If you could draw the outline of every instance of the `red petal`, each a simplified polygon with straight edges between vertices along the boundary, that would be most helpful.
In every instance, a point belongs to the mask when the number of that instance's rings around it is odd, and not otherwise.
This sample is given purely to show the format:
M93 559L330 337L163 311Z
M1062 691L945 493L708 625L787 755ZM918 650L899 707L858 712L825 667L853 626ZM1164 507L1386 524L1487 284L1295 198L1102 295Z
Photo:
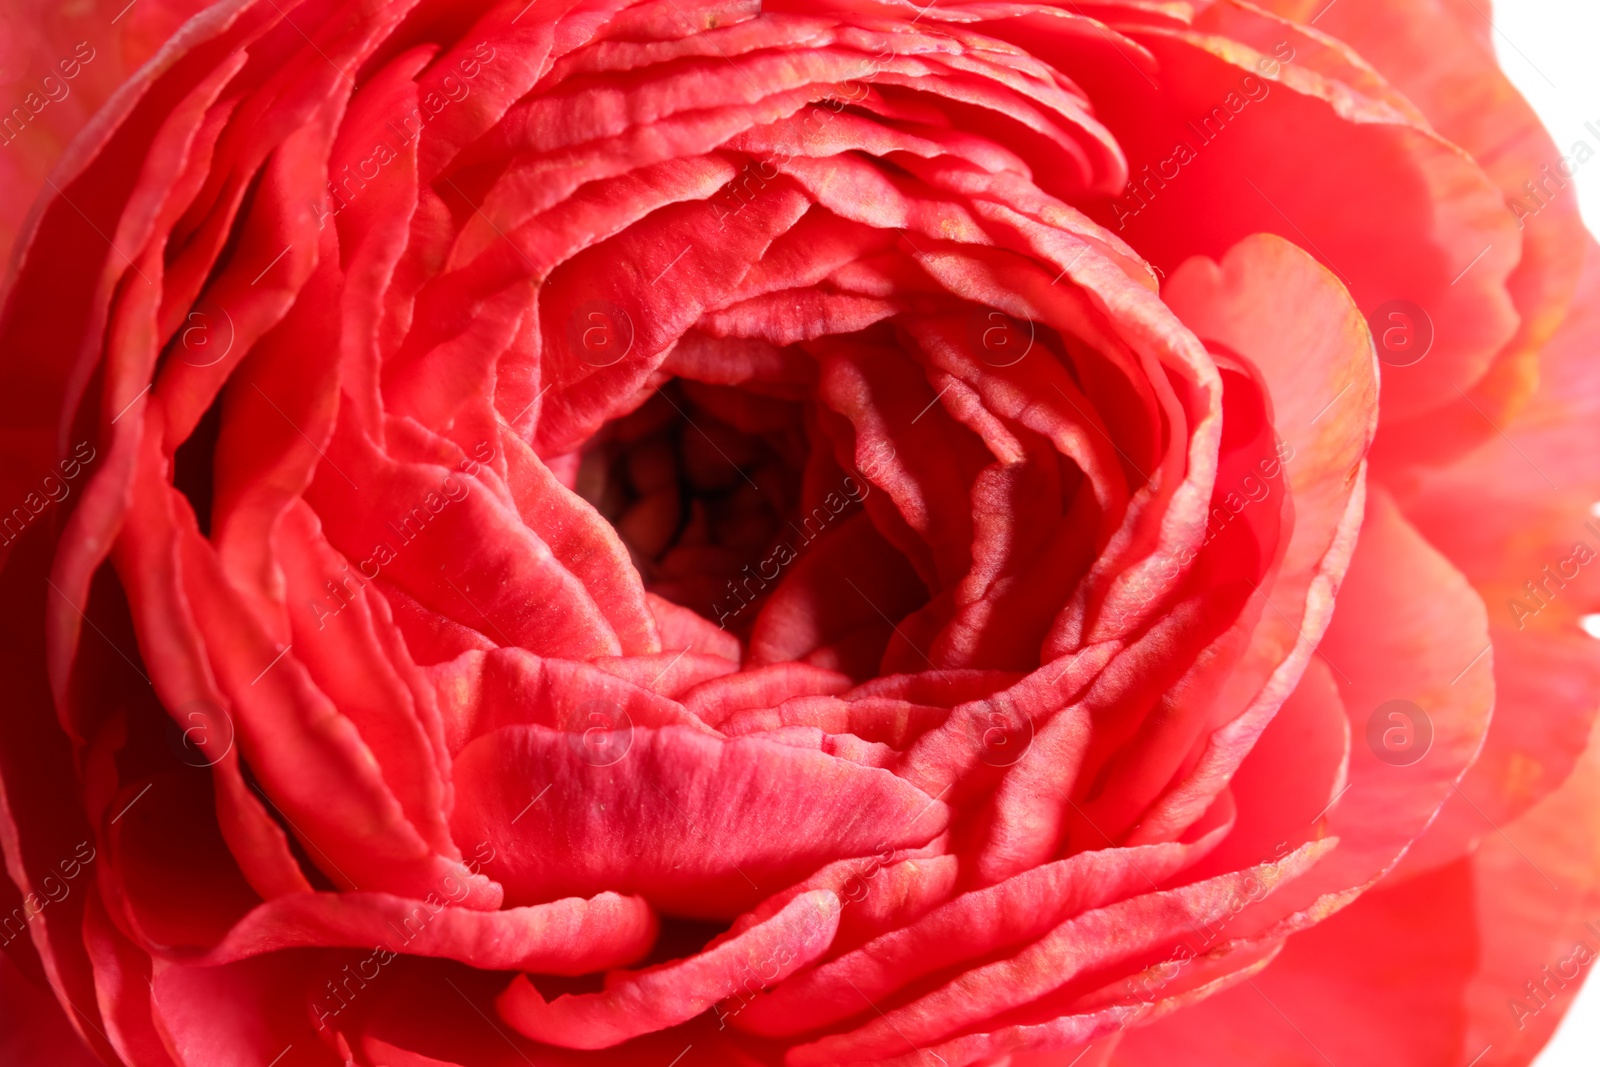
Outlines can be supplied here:
M762 897L837 858L869 855L885 840L892 847L922 844L941 831L948 815L943 806L887 771L865 768L824 754L751 738L724 741L683 727L634 728L611 734L611 746L591 751L581 733L560 733L538 726L510 726L481 737L466 747L455 760L461 797L453 823L459 840L492 840L498 853L483 869L504 883L512 902L529 902L610 890L643 895L663 911L685 916L731 918Z
M799 895L773 917L690 958L640 972L610 975L604 993L560 996L548 1004L525 977L519 977L497 1002L502 1016L519 1031L538 1040L568 1048L593 1049L612 1047L640 1035L686 1022L724 999L756 992L780 982L827 951L839 922L840 902L831 892L819 891ZM736 1014L739 1007L731 1007L720 1015Z

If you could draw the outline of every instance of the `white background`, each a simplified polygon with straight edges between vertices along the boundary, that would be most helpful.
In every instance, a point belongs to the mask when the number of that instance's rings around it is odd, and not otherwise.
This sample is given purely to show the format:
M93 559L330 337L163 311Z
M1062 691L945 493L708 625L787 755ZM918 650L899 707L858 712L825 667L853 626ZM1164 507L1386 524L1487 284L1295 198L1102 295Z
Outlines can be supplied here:
M1499 0L1495 5L1495 41L1502 67L1540 115L1562 153L1569 153L1576 141L1587 140L1591 147L1600 147L1596 133L1585 129L1585 122L1600 128L1600 4L1593 0ZM1595 1067L1600 1064L1600 984L1590 977L1546 1050L1536 1062L1536 1067ZM1600 235L1600 157L1578 167L1574 176L1584 217L1590 231Z
M1576 141L1587 141L1591 148L1600 148L1600 136L1584 127L1587 122L1600 129L1600 5L1594 0L1498 0L1495 6L1495 42L1502 67L1545 122L1561 152L1568 155ZM1584 216L1590 231L1600 233L1600 157L1577 166L1574 176Z

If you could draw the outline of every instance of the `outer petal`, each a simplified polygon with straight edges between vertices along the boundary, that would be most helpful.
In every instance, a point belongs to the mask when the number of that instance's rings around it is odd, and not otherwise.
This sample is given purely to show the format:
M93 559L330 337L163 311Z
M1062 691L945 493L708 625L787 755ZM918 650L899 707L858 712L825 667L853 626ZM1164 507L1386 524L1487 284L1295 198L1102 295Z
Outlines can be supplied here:
M1483 1067L1520 1067L1549 1039L1583 982L1591 979L1595 960L1600 958L1600 733L1598 729L1566 783L1500 832L1487 837L1469 860L1474 886L1478 957L1464 994L1468 1023L1465 1047L1469 1054L1490 1045Z
M1586 614L1600 611L1600 467L1600 359L1600 248L1591 243L1582 287L1571 317L1541 357L1539 390L1507 432L1451 466L1404 486L1401 506L1421 533L1460 568L1488 605L1497 693L1496 713L1482 754L1463 780L1460 792L1419 846L1415 864L1448 861L1475 840L1506 824L1562 782L1583 749L1600 705L1600 643L1579 627Z
M0 954L0 1060L12 1067L92 1067L99 1063L67 1021L55 997L25 977L7 954Z
M1540 381L1540 349L1560 323L1573 295L1583 257L1583 229L1572 184L1556 168L1566 146L1556 146L1529 106L1501 72L1494 53L1488 0L1414 0L1392 4L1379 0L1343 0L1332 6L1321 0L1273 0L1265 5L1301 21L1316 16L1315 28L1348 44L1421 110L1436 131L1468 151L1500 189L1521 230L1522 256L1506 285L1521 319L1517 333L1497 354L1483 379L1430 418L1393 425L1376 451L1380 466L1450 457L1491 438L1529 397Z
M189 17L208 5L204 0L151 0L130 11L116 0L66 6L35 0L11 0L0 13L0 91L10 124L0 136L0 187L7 192L0 205L0 261L9 263L12 243L49 172L72 139L116 89ZM22 125L8 109L23 105L31 115Z
M1341 845L1322 863L1279 896L1287 912L1309 909L1324 915L1343 906L1392 868L1450 797L1482 744L1494 698L1484 606L1460 573L1422 539L1382 492L1368 497L1367 518L1331 626L1318 652L1333 674L1353 739L1348 786L1309 833L1337 835ZM1392 755L1406 738L1386 732L1396 724L1394 701L1413 718L1413 740L1421 746L1423 721L1431 725L1431 740L1423 756L1406 763ZM1307 674L1302 684L1325 684L1328 674ZM1400 753L1407 758L1420 748Z
M1201 1066L1270 1061L1276 1067L1326 1067L1327 1062L1375 1064L1379 1067L1520 1067L1530 1062L1554 1030L1600 950L1600 831L1600 741L1597 734L1566 784L1479 847L1478 853L1399 884L1374 890L1336 917L1291 939L1285 952L1252 986L1218 996L1169 1021L1126 1035L1113 1062L1131 1067L1180 1061Z
M1133 33L1159 59L1160 92L1135 74L1121 80L1121 92L1091 82L1090 88L1129 154L1133 185L1101 216L1154 262L1168 270L1195 252L1214 256L1251 231L1272 231L1304 246L1341 277L1366 315L1396 298L1428 306L1437 332L1428 358L1384 380L1384 419L1419 414L1458 399L1455 388L1471 388L1516 329L1517 316L1503 284L1519 256L1517 228L1498 190L1470 157L1375 89L1364 91L1300 58L1328 45L1281 23L1252 44L1202 31L1193 32ZM1286 138L1308 138L1323 147L1315 153L1281 151ZM1097 63L1096 76L1128 73L1128 65Z
M1382 1067L1458 1067L1472 1058L1462 1047L1463 1010L1460 998L1472 965L1474 937L1470 878L1463 867L1452 867L1394 890L1376 891L1345 912L1291 938L1282 955L1254 980L1144 1029L1127 1033L1114 1058L1116 1064L1132 1067L1178 1062L1203 1067L1259 1063L1282 1067L1359 1063Z

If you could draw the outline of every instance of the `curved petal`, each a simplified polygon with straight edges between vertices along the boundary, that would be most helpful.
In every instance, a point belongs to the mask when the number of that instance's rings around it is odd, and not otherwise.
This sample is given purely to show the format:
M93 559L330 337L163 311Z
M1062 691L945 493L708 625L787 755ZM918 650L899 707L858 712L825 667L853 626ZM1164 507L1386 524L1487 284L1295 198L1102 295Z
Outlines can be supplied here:
M632 963L648 951L656 936L656 919L643 899L605 893L588 900L570 898L546 904L487 912L452 905L466 890L459 880L448 880L422 901L378 893L309 893L286 896L259 906L233 926L221 941L190 962L211 966L298 947L381 948L390 956L401 953L452 959L483 970L530 970L549 974L574 975Z
M547 1003L524 977L519 977L497 1002L502 1016L522 1033L548 1043L571 1048L607 1048L648 1032L685 1022L723 1000L757 994L823 955L831 943L839 922L840 902L833 893L823 890L798 895L778 913L694 957L638 973L609 976L604 993L565 995ZM731 1007L718 1015L732 1015L739 1009Z
M1332 616L1335 597L1349 563L1364 502L1363 461L1377 427L1377 365L1366 325L1337 280L1305 252L1273 235L1257 235L1238 243L1218 265L1197 257L1176 270L1164 288L1165 299L1199 336L1248 358L1264 379L1272 401L1277 448L1229 486L1228 509L1260 506L1281 470L1293 511L1292 524L1279 568L1258 588L1267 608L1256 622L1249 644L1217 700L1213 721L1221 721L1185 782L1175 787L1144 820L1148 840L1197 817L1238 767L1283 700L1292 692ZM1260 808L1251 804L1240 811L1246 817Z
M583 734L512 725L482 736L462 750L455 763L461 790L453 825L458 839L495 842L496 854L483 869L506 886L510 902L530 902L611 890L640 894L663 910L682 916L731 918L781 885L791 884L833 858L870 855L885 841L891 847L919 846L942 831L949 813L941 803L888 772L753 737L724 741L684 727L613 729L605 747L589 748Z

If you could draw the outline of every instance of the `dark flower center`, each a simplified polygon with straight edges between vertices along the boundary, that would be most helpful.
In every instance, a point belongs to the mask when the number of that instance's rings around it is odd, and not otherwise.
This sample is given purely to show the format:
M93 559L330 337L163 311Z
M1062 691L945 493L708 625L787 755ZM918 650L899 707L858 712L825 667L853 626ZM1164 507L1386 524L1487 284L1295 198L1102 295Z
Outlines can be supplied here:
M607 424L584 449L575 489L611 523L628 548L648 590L713 620L725 620L730 630L747 633L786 560L821 533L815 520L801 514L802 480L812 445L807 434L807 405L732 388L676 379L669 381L636 410ZM829 522L849 517L828 515ZM852 500L849 515L860 507Z

